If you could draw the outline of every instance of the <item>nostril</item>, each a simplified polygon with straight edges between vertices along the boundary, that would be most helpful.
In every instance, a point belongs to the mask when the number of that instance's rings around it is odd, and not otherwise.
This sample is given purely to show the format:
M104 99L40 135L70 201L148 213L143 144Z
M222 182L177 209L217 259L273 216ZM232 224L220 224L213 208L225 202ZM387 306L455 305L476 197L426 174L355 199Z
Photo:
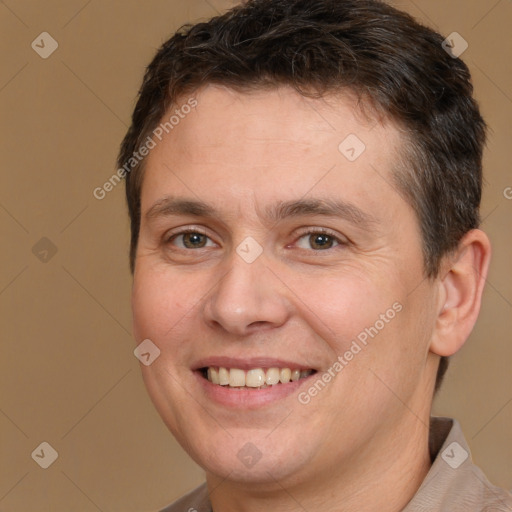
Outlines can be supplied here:
M257 327L264 326L269 322L263 321L254 321L256 322L252 322L248 327Z

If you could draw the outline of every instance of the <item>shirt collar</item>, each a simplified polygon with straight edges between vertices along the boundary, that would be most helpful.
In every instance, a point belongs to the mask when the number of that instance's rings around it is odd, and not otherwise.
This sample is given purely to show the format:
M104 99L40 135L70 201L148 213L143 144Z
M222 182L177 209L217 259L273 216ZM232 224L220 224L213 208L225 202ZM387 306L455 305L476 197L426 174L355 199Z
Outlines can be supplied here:
M481 510L508 510L509 496L502 490L492 485L478 467L473 464L469 446L462 432L460 425L457 420L441 417L431 417L430 422L429 447L432 465L421 486L402 512L451 512Z

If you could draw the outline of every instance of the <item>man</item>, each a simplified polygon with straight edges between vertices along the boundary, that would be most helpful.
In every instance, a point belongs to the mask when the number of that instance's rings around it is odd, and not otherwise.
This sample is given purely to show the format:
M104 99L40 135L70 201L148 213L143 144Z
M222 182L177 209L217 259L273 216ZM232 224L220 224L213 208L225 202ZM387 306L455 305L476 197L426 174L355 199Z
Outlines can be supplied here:
M164 510L173 511L435 511L512 510L511 494L490 484L469 457L469 450L456 420L429 418L433 395L442 379L449 357L461 348L476 322L490 257L489 239L478 227L485 125L474 100L467 66L444 50L442 37L406 15L376 0L253 0L209 21L184 28L163 45L147 70L130 127L122 145L118 163L124 171L132 232L131 254L134 335L147 357L142 372L149 394L164 421L185 450L206 472L206 484Z

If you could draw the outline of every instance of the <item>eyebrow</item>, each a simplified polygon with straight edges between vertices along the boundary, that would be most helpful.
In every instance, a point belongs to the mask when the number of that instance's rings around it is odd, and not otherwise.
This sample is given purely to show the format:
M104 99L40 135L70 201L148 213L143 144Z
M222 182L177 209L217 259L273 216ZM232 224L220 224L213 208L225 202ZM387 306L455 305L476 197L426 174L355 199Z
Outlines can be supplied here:
M370 228L372 224L378 224L378 219L369 213L362 210L352 203L341 200L323 198L299 199L298 200L280 201L268 206L264 210L264 217L273 223L292 217L321 215L326 216L339 217L347 220L358 227L366 229ZM176 215L186 215L200 217L221 218L221 213L215 208L207 203L196 200L175 198L167 196L154 203L144 216L150 220L155 218Z

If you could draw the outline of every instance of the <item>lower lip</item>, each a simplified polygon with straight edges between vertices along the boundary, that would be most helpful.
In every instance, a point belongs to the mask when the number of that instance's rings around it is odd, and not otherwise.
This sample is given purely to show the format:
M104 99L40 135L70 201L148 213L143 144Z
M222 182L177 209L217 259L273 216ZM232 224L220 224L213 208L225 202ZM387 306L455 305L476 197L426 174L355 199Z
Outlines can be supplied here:
M270 386L262 389L254 388L235 388L214 384L202 376L201 372L194 372L207 397L212 401L228 407L239 408L251 408L260 407L283 399L289 396L295 392L304 384L310 380L315 374L310 375L297 381L293 381L284 384L282 383Z

